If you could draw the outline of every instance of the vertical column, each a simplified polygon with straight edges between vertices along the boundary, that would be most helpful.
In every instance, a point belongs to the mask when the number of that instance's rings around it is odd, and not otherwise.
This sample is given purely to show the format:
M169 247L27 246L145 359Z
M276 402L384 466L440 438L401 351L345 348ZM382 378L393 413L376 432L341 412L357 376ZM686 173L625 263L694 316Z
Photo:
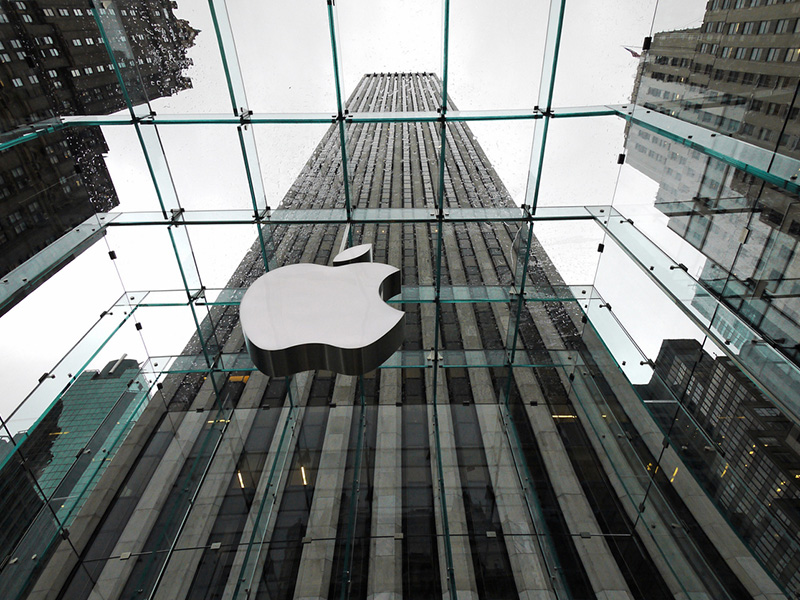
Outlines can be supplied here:
M274 508L282 494L288 475L287 469L296 440L297 425L302 421L303 411L310 389L311 377L305 372L294 377L288 392L287 405L283 409L256 492L250 515L242 534L239 550L231 568L231 575L222 598L226 599L247 598L250 593L255 594L258 579L263 568L267 542L270 537L275 524L276 512Z
M444 373L440 373L438 380L437 404L429 404L429 420L431 436L430 444L431 448L434 489L434 504L436 508L437 528L439 532L441 564L442 586L446 600L452 600L456 597L462 600L477 599L478 597L461 484L453 425ZM432 383L433 375L426 377L428 399L433 397Z
M192 503L191 513L181 533L176 547L163 570L154 598L165 600L184 597L188 593L192 583L192 578L183 576L187 573L194 573L199 565L211 531L218 516L228 486L244 448L258 410L257 404L266 389L268 377L255 371L250 377L235 410L221 447L214 459L196 501Z
M298 579L294 594L295 600L327 600L331 578L338 575L332 572L347 455L354 410L353 402L359 378L338 375L333 397L334 407L329 408L329 414L321 457L314 487L314 496L304 539Z
M402 409L399 405L402 399L401 392L402 385L400 369L385 369L381 372L378 417L377 437L375 457L373 492L372 536L369 565L368 600L398 600L403 597L402 578Z

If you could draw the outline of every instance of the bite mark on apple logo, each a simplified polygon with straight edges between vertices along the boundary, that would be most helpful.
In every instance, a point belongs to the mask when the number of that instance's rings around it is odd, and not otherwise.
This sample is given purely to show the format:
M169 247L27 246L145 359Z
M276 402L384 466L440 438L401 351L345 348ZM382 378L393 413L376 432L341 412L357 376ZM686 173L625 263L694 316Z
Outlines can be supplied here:
M336 256L332 267L308 263L289 265L271 271L258 278L245 293L240 305L240 319L249 355L257 368L270 376L284 376L303 371L322 369L348 375L358 375L374 370L389 358L402 344L405 313L389 306L385 301L401 292L401 271L395 267L371 261L371 243L346 249Z

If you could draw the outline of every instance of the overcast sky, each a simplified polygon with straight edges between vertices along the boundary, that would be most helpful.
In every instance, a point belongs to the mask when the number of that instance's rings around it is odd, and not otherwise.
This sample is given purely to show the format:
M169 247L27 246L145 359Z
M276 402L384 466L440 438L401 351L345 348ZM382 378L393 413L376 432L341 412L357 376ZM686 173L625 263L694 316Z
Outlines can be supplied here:
M1 355L6 386L0 402L0 415L6 416L125 289L176 289L182 287L166 229L116 228L0 320ZM271 2L230 0L230 12L251 110L258 112L336 112L326 5L321 1ZM488 2L481 0L451 1L450 36L450 96L460 109L529 108L536 104L548 3L540 1ZM555 107L628 102L638 62L624 47L640 48L644 37L655 31L697 26L706 8L703 0L620 1L568 0L554 98ZM541 206L596 204L651 206L658 185L626 165L621 174L615 158L623 149L623 121L611 117L554 121L551 125L540 197ZM338 0L338 11L346 96L366 72L433 71L441 74L441 4L427 1ZM235 128L164 126L160 131L182 206L188 209L250 208ZM230 103L206 1L180 0L177 14L202 31L189 53L195 63L188 73L194 89L152 103L157 113L230 113ZM595 281L612 296L635 268L619 268L626 260L611 253L599 255L596 249L603 236L594 224L536 225L536 232L568 283L585 284ZM270 205L277 205L327 128L322 125L256 126L259 156ZM141 310L142 332L127 325L90 365L95 369L124 353L134 359L180 352L194 327L187 309ZM474 123L471 127L517 203L524 199L533 126L530 122ZM158 210L157 199L134 131L128 127L105 127L110 152L107 161L124 211ZM242 227L195 227L190 233L204 285L221 288L257 233ZM629 319L626 325L653 359L663 336L676 337L692 332L672 325L662 333L638 302L617 301ZM663 228L664 216L651 209L651 220ZM108 257L109 247L120 257L113 264ZM610 269L596 263L601 255Z

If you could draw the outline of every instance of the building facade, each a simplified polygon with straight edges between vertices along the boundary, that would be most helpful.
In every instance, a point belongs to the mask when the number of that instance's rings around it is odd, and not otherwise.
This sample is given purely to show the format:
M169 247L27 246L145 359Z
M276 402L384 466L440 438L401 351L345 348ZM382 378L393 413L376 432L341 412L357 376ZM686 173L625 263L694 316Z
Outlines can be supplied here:
M798 469L800 462L800 429L787 419L727 357L712 358L697 340L665 340L654 364L660 380L666 383L685 408L686 414L673 429L672 443L680 446L683 454L697 466L708 493L716 499L726 512L726 516L750 541L751 546L764 562L774 565L781 578L796 586L800 556L790 533L800 522L800 479ZM664 403L661 418L666 428L674 420L674 408ZM697 427L685 428L686 418L692 418ZM710 451L709 445L719 447L720 453ZM648 390L643 389L642 395L648 397Z
M800 217L796 195L749 174L743 169L635 125L627 133L628 162L660 185L655 206L669 218L668 226L709 259L698 279L749 325L765 337L796 365L800 362L800 323L798 242L800 238ZM633 100L644 107L670 115L788 157L797 157L800 140L800 114L796 92L800 79L800 15L797 3L724 1L709 2L701 28L656 33L646 56L641 59Z
M454 221L378 222L346 226L312 222L264 228L260 239L272 239L276 264L329 263L341 247L373 243L374 259L402 270L406 334L401 351L380 369L357 378L316 371L273 380L247 366L236 304L212 306L203 332L185 347L183 366L165 379L39 576L21 594L30 598L487 598L568 598L779 597L794 584L755 559L734 524L705 492L656 418L624 376L579 307L580 297L565 295L563 281L534 236L529 253L515 241L518 223ZM343 179L338 125L332 125L286 196L282 209L341 209L345 182L357 208L435 210L440 194L448 211L510 207L509 195L465 122L446 124L447 151L442 154L438 122L361 123L348 125L352 174ZM349 111L435 111L442 91L439 78L427 73L365 75L348 101ZM265 271L259 242L237 268L226 288L243 289ZM241 360L244 367L210 373L191 364L202 349ZM516 251L529 263L526 297L516 299L507 292L515 282ZM650 398L678 406L670 389L650 384ZM15 556L0 571L4 576L25 557ZM441 154L447 163L440 184L436 175Z
M59 539L59 527L69 527L99 480L146 403L148 386L141 374L138 362L124 358L111 362L101 371L84 371L67 391L49 408L41 420L28 432L17 432L10 439L10 432L5 431L0 473L2 528L3 568L0 575L5 593L16 596L31 577L36 575L42 558L46 557L54 540Z
M168 96L192 86L183 73L192 63L186 54L197 33L186 21L174 17L174 2L123 2L101 9L103 19L114 19L120 26L101 30L86 2L38 2L10 1L0 4L0 125L3 133L0 142L10 142L44 124L58 125L57 117L80 114L108 115L127 106L114 63L139 101ZM0 275L5 275L90 216L113 209L120 203L103 158L108 149L99 127L61 130L30 142L0 151ZM106 49L106 39L113 49L112 55Z

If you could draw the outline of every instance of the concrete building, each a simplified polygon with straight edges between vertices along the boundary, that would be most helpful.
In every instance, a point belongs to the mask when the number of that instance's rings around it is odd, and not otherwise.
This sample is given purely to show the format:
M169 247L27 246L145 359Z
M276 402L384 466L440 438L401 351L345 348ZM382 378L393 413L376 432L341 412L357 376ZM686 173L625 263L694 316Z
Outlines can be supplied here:
M670 218L668 226L709 259L699 279L755 330L769 339L788 359L800 364L800 303L798 297L800 218L796 196L725 162L635 125L627 130L628 163L660 184L655 206ZM788 157L799 157L800 123L795 91L800 82L800 23L797 3L749 2L742 0L709 1L701 28L655 33L648 53L642 58L633 98L642 107L668 114Z
M29 431L16 433L11 440L6 437L5 452L0 460L0 507L3 555L1 560L0 583L7 594L14 596L23 589L28 579L36 575L42 560L48 555L54 539L59 539L59 528L69 527L113 458L121 443L147 403L147 387L137 361L124 358L111 362L101 372L85 371L54 403L38 423Z
M174 2L122 2L101 11L107 30L101 31L86 3L71 1L38 2L34 1L4 2L0 8L0 143L8 143L44 124L54 125L56 117L79 114L110 114L126 107L117 75L106 47L106 38L114 50L114 60L139 101L168 96L192 86L184 71L191 63L186 53L198 32L173 14ZM0 274L1 277L94 214L111 210L120 204L103 157L109 150L98 127L56 131L27 144L15 145L0 152Z
M696 340L665 340L655 362L657 378L668 386L678 401L657 404L663 425L668 428L674 420L672 440L687 460L706 474L701 478L708 493L723 507L727 518L737 526L761 560L773 565L780 578L796 588L800 561L800 546L791 532L800 522L800 469L800 429L775 408L726 356L712 358ZM646 397L659 396L645 386L641 394ZM710 446L718 447L719 452L714 452Z

